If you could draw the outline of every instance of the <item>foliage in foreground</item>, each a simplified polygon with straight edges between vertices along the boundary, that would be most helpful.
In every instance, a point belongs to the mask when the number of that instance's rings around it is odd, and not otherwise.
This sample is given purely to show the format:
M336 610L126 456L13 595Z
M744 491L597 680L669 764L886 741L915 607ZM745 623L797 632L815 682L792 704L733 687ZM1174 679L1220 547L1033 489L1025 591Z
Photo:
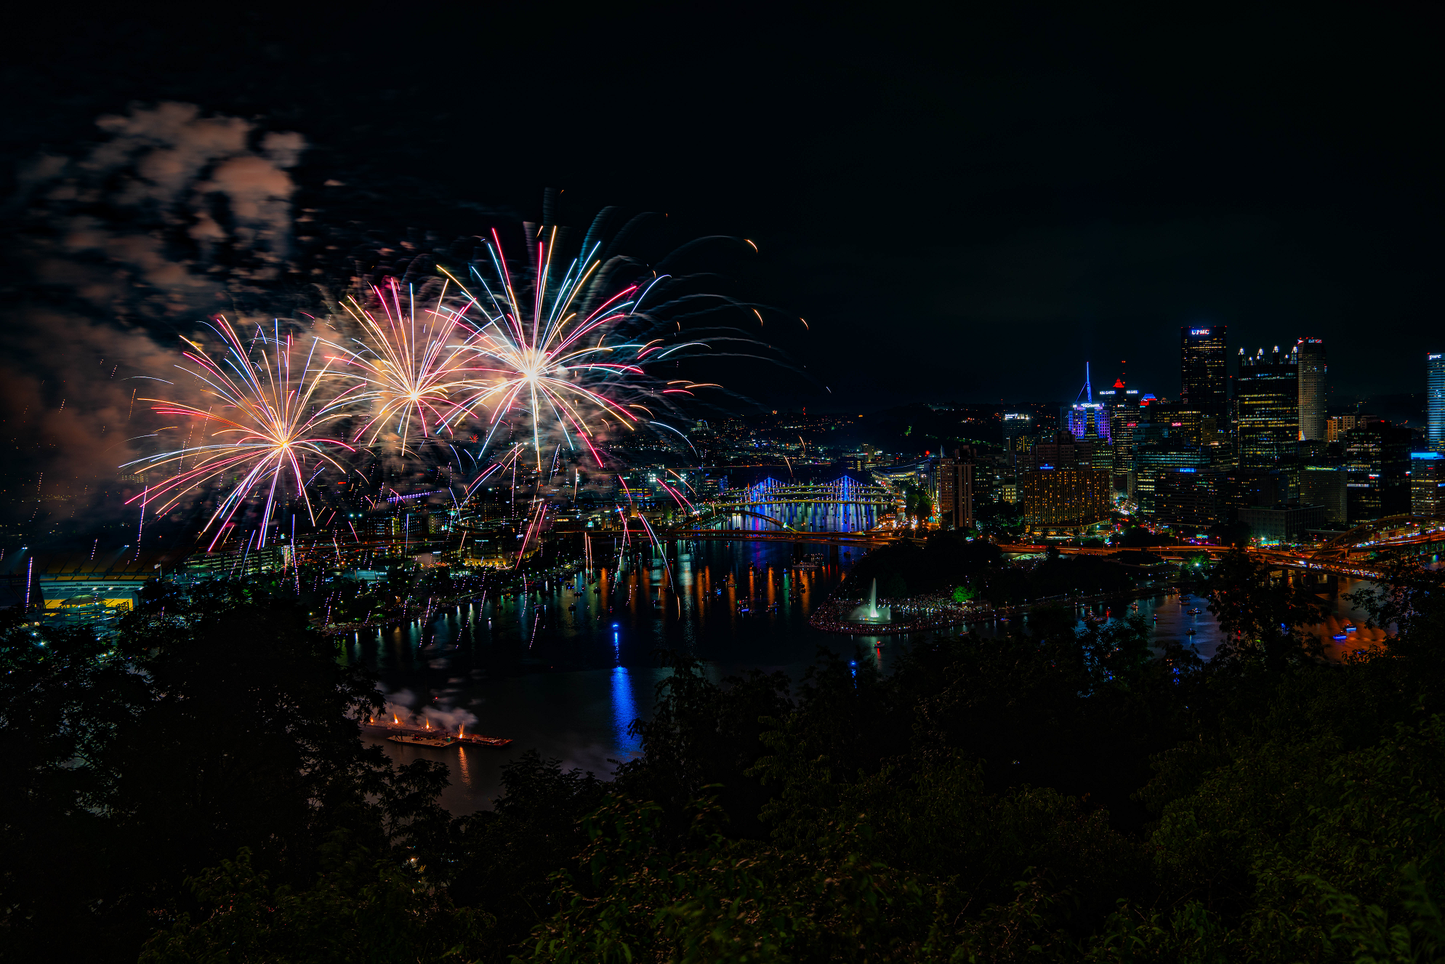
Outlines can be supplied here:
M256 681L232 658L228 632L278 631L237 601L201 636L152 614L118 654L74 647L54 665L22 628L11 629L5 657L28 685L7 684L4 726L35 725L47 712L88 713L89 729L54 727L25 753L20 801L40 823L23 827L13 798L5 811L9 856L67 847L100 876L69 893L53 886L48 909L20 894L15 862L7 862L5 940L60 933L59 914L75 919L96 960L134 960L147 929L146 961L991 961L1166 962L1421 961L1441 958L1445 932L1445 586L1437 573L1403 572L1370 605L1376 621L1399 627L1386 649L1331 666L1313 657L1296 627L1311 620L1320 599L1271 580L1238 556L1217 568L1207 595L1234 636L1222 656L1205 665L1181 649L1156 656L1140 621L1075 630L1069 612L1041 613L1027 634L1000 639L942 636L915 643L886 677L861 653L853 664L825 653L800 684L761 673L715 685L692 660L672 654L656 715L636 725L646 751L607 783L526 754L508 765L496 809L445 824L426 808L427 775L392 772L329 733L328 715L362 693L330 656L290 630L280 638L304 654L282 665L286 680ZM227 713L279 700L296 723L288 771L254 770L268 785L223 784L274 810L239 823L228 803L203 796L169 804L176 784L145 790L111 761L131 761L132 716L162 745L182 746L199 706L172 706L223 697L187 679L203 669L231 682ZM112 831L133 826L165 853L128 880L115 869L132 851ZM202 755L195 781L200 790L227 770ZM332 702L311 717L295 700ZM44 815L43 801L71 804Z

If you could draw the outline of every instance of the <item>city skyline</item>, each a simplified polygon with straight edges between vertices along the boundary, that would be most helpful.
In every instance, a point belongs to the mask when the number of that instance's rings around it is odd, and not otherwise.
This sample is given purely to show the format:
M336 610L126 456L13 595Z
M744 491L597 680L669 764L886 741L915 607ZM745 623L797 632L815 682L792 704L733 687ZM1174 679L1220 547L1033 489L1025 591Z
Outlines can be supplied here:
M1440 195L1425 127L1436 14L1421 8L1315 15L1302 45L1295 18L1265 11L1243 31L1222 13L1179 33L1122 14L1042 7L939 18L931 28L877 9L821 19L759 8L766 32L698 11L657 12L649 4L551 17L524 8L451 10L393 24L385 38L358 19L297 10L284 19L238 10L213 22L118 10L89 17L79 28L31 7L29 42L6 65L16 98L0 145L22 229L11 252L10 351L32 353L40 311L58 311L80 331L122 319L163 341L240 300L262 311L263 276L288 258L298 268L282 287L345 280L353 254L551 221L580 232L600 208L663 215L637 254L713 234L751 239L757 256L717 266L745 286L747 300L811 325L766 333L798 365L796 378L758 374L732 387L771 406L828 404L830 392L871 408L936 397L970 401L1058 397L1084 358L1112 382L1117 359L1128 359L1131 380L1170 395L1178 327L1227 327L1236 344L1267 345L1308 335L1353 348L1332 358L1329 375L1336 399L1394 391L1433 333ZM160 234L118 235L102 247L38 258L31 242L66 233L76 213L56 193L34 194L61 160L83 161L133 108L180 103L242 135L276 171L264 172L300 221L247 225L253 245L210 212L188 212ZM479 103L447 93L463 87L471 58L457 55L475 35L509 39L489 49L492 101L559 104L560 117L517 110L505 119L536 152L493 151ZM187 280L165 296L85 286L88 299L55 291L52 283L144 246ZM383 47L410 43L436 51L434 74L424 78L375 71ZM610 143L617 104L637 105L629 151L573 151L577 140ZM82 212L106 236L138 219L100 205ZM595 45L647 51L596 76ZM857 349L896 329L911 333L861 367ZM128 144L167 134L130 125ZM164 70L132 69L140 50ZM45 380L67 377L41 356ZM534 86L520 79L544 61Z

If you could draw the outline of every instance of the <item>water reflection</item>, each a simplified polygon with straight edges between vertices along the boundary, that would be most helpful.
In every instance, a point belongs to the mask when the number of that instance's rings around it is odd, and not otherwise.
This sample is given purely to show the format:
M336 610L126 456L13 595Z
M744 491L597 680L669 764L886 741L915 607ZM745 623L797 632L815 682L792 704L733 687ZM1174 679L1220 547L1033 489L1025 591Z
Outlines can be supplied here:
M422 622L347 636L347 659L376 669L389 693L406 694L412 707L465 711L476 718L467 731L514 739L507 750L473 747L444 751L382 743L395 760L434 759L449 765L452 783L442 802L456 814L486 806L499 790L501 765L529 749L600 775L641 750L638 739L626 733L632 720L653 713L656 687L670 671L658 668L655 652L661 647L691 654L707 662L706 675L714 681L755 668L799 677L822 647L848 660L867 660L887 674L911 637L851 637L822 633L806 625L813 607L831 593L855 558L851 551L782 542L731 542L701 540L670 543L666 553L595 544L595 559L611 558L608 566L503 594L493 591ZM1222 640L1217 621L1200 599L1160 595L1137 601L1157 646L1170 639L1211 658ZM1341 579L1334 614L1319 630L1335 653L1365 646L1384 634L1364 629L1364 614L1351 609L1344 596L1364 584ZM1121 618L1134 609L1129 602L1077 607L1078 617ZM1349 620L1360 628L1342 643L1328 639ZM1007 624L970 626L986 636L1008 632Z
M759 504L750 506L748 514L734 513L728 517L729 528L763 532L780 532L779 522L794 530L818 532L855 532L869 530L877 523L877 514L874 506L853 504Z
M641 751L641 741L636 735L629 733L630 724L638 717L632 691L632 685L628 669L618 664L613 670L611 680L612 712L615 744L621 752L630 755Z

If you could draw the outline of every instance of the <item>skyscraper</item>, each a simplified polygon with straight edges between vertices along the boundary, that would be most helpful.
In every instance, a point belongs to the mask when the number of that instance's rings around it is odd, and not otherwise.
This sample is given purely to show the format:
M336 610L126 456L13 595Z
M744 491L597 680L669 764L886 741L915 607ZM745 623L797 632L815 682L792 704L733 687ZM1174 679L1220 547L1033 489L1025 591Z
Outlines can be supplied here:
M1428 443L1430 451L1445 453L1445 353L1432 353L1427 356L1427 398L1428 420Z
M954 456L941 459L938 464L938 508L945 527L964 529L971 527L974 519L973 499L974 466L971 448L955 450Z
M1411 490L1411 503L1410 510L1414 515L1439 517L1445 517L1445 454L1433 451L1411 452L1410 474Z
M1297 453L1300 421L1299 367L1297 356L1293 351L1284 355L1277 348L1267 357L1262 349L1253 357L1241 353L1239 374L1236 383L1236 397L1238 412L1239 465L1244 468L1268 468Z
M1227 326L1220 325L1211 327L1181 327L1181 401L1190 409L1223 422L1227 413L1227 361L1226 346Z
M1066 414L1070 431L1078 439L1086 436L1095 436L1107 442L1110 438L1110 427L1106 407L1100 402L1094 402L1088 363L1086 361L1086 379L1084 387L1080 390L1078 398Z
M1410 452L1411 430L1378 419L1351 430L1344 438L1344 462L1348 475L1347 489L1348 517L1351 524L1409 512L1411 503Z
M1298 357L1299 425L1300 440L1312 441L1326 439L1326 378L1327 368L1324 343L1321 338L1305 337L1297 340L1296 353Z

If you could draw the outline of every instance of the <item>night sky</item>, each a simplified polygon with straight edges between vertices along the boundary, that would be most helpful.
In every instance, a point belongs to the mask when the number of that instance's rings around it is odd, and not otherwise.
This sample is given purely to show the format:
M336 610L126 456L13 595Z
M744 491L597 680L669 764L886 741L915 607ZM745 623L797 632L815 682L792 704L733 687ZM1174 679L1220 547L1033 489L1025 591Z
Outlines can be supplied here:
M1010 5L1007 15L964 15L945 5L613 4L417 5L356 3L324 17L301 5L84 14L60 4L9 23L1 168L11 177L41 154L80 159L106 141L96 118L162 102L195 104L204 115L246 118L253 143L270 131L302 135L291 213L308 215L284 256L327 263L304 238L458 236L541 217L544 189L557 189L556 220L582 229L601 206L666 214L656 245L721 233L754 239L761 254L719 256L720 285L778 312L768 336L810 376L740 373L735 385L763 403L863 409L908 401L1071 400L1091 359L1097 385L1127 367L1129 384L1167 396L1178 392L1178 326L1228 323L1232 347L1269 347L1308 333L1327 339L1335 404L1362 394L1423 390L1423 352L1445 348L1440 319L1440 14L1424 5L1132 7ZM94 299L82 310L56 291L66 272L36 267L24 253L47 216L12 202L7 299L109 322ZM223 306L202 288L157 313L117 306L113 312L162 337ZM9 320L7 355L41 371L47 363L27 348L36 316L17 313ZM783 319L806 316L810 333Z

